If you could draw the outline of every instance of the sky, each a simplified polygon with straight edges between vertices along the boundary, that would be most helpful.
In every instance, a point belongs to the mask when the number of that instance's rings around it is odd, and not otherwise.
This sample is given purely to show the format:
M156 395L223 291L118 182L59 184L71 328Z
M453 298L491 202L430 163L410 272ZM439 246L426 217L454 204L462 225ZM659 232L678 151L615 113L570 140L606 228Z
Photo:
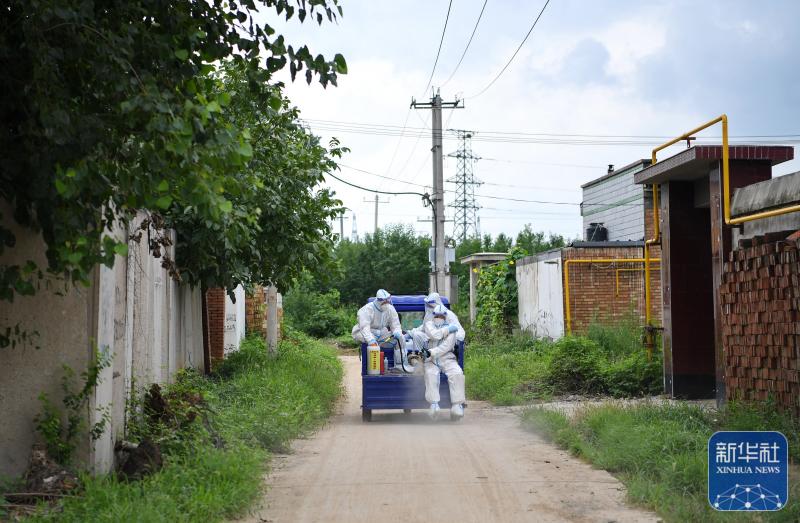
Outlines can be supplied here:
M649 156L653 146L726 112L733 142L769 141L783 144L800 139L800 29L800 1L735 1L551 0L523 47L501 76L485 90L512 56L543 7L545 0L489 0L460 68L456 69L485 1L453 0L438 62L433 68L450 0L340 0L344 15L335 23L270 22L291 42L308 44L313 54L344 54L350 71L339 78L338 87L323 88L317 83L291 82L284 71L279 76L312 131L326 142L333 136L351 150L341 161L340 178L368 188L394 192L423 192L432 185L430 110L409 110L410 100L429 101L435 87L445 101L464 100L464 109L444 110L445 129L473 130L474 173L484 184L476 189L481 233L516 235L529 222L534 230L581 237L580 185L605 174L609 164L619 167ZM430 210L414 195L381 196L378 215L379 228L396 222L410 224L421 234L430 234ZM360 237L374 230L374 194L347 186L329 177L326 182L348 208L343 228L349 237L354 217ZM800 171L800 160L776 166L774 175ZM456 159L445 157L445 180L456 174ZM445 134L444 154L455 152L459 143ZM721 134L718 126L698 136L712 141ZM517 133L515 141L497 140L498 132ZM662 153L664 158L679 151L677 146ZM446 204L452 202L454 193L445 193ZM424 90L433 70L432 88ZM588 135L584 138L547 135ZM617 139L608 136L645 137ZM506 200L535 200L539 203Z

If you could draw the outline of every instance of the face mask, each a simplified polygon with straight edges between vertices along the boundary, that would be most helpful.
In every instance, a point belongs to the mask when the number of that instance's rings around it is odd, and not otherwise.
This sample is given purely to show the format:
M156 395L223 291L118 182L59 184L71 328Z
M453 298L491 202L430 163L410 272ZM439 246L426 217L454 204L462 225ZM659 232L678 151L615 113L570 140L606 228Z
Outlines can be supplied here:
M439 327L443 326L445 321L444 318L435 318L434 321L434 325L438 327Z
M388 311L389 304L386 302L382 302L380 306L381 310L385 312L387 309Z

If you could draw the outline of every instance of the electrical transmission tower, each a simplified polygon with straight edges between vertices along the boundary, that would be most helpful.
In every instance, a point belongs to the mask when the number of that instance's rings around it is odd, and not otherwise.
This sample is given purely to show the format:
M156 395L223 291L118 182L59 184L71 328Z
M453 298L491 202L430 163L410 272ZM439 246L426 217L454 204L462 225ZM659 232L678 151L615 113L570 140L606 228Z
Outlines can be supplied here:
M481 158L472 154L471 139L473 132L465 130L455 130L460 141L460 148L455 152L447 155L457 159L457 172L455 176L448 179L447 182L456 184L456 195L454 201L450 205L454 210L454 228L453 237L459 242L479 235L479 221L477 212L480 207L476 204L475 193L475 187L481 185L481 181L474 177L473 162Z

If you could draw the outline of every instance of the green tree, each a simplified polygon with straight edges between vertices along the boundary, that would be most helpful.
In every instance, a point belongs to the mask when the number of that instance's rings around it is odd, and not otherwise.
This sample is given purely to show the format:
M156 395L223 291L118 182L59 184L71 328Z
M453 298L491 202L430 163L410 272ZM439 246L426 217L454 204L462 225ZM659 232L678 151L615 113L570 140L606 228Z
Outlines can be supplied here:
M421 294L427 292L430 267L428 260L428 250L431 245L430 238L417 236L411 226L391 225L367 236L364 242L355 243L344 240L338 244L335 255L340 269L340 276L334 280L333 285L339 291L342 301L353 304L363 303L380 288L384 288L393 294Z
M538 232L533 231L531 224L526 224L521 232L519 232L516 239L515 245L524 249L529 254L534 254L552 249L564 247L566 245L566 241L564 237L560 235L549 233L547 238L545 238L545 233L540 231Z
M252 134L236 122L230 94L219 88L219 78L212 73L219 62L230 58L240 66L249 86L268 84L274 72L288 65L293 79L300 71L310 83L315 75L323 86L336 83L337 75L347 72L344 58L337 54L332 61L312 54L306 46L291 46L258 13L258 8L282 17L333 21L342 12L337 0L279 0L177 1L133 0L98 4L91 0L10 0L0 17L0 56L2 60L0 111L3 131L0 135L0 197L12 206L14 220L33 231L40 232L47 247L47 271L86 284L96 263L113 264L114 255L126 253L126 238L119 241L106 234L117 222L126 225L138 209L154 213L147 226L163 231L187 211L194 218L191 225L222 234L221 242L193 245L193 249L226 247L220 257L243 245L253 251L253 243L242 242L242 229L258 225L259 218L242 212L253 207L233 205L247 199L258 168L248 166L256 153ZM11 302L15 295L33 294L43 268L32 263L0 266L0 298ZM248 266L216 271L220 280L281 278L263 259L253 256ZM250 90L253 97L277 110L287 108L274 90ZM0 254L14 247L16 239L10 230L0 226ZM321 231L318 227L289 226L293 240ZM182 268L197 280L204 280L203 267L187 265ZM299 249L280 263L293 263L304 258ZM150 248L157 257L165 240L157 238ZM295 174L312 164L307 158L292 169ZM313 174L297 183L314 185ZM304 261L313 265L318 255L314 253ZM280 196L284 184L270 186ZM300 142L292 141L290 151L296 153ZM163 262L178 274L170 259ZM263 234L275 232L260 224ZM268 268L259 274L258 263ZM323 161L320 170L331 166Z
M329 151L298 123L298 112L281 93L280 86L249 82L247 66L235 61L222 63L215 90L231 99L222 112L231 123L248 134L252 148L250 160L228 176L238 182L237 192L230 194L231 210L216 222L204 222L204 217L193 209L171 209L168 221L178 232L178 261L191 283L232 288L239 283L275 283L284 291L303 270L324 271L330 265L333 245L329 221L339 213L339 203L328 189L315 188L323 179L323 171L336 169L333 157L339 157L344 150L334 141Z

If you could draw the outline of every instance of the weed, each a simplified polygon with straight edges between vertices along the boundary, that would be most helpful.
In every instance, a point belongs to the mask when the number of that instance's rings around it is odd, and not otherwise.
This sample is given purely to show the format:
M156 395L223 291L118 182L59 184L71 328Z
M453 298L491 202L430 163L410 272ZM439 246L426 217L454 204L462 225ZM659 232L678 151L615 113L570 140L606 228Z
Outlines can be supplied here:
M160 441L164 455L164 468L140 481L124 481L113 476L83 477L83 494L79 497L65 499L57 511L36 515L33 520L74 522L83 521L215 521L236 516L249 506L261 490L261 479L271 450L286 448L289 441L314 429L330 414L341 389L342 370L334 349L291 329L287 329L276 357L269 357L262 339L249 338L243 342L240 351L231 355L214 375L206 377L191 371L179 372L175 382L164 389L163 394L169 415L147 418L153 413L140 404L130 433L139 438L147 436ZM209 428L222 434L225 445L220 449L209 435ZM195 422L202 419L201 413L208 413L209 424Z
M79 390L75 391L75 371L64 364L61 387L63 394L63 411L53 403L44 392L37 397L42 405L42 411L34 417L34 422L37 430L44 440L48 456L61 465L70 465L84 422L84 410L87 406L92 394L99 383L101 371L110 366L112 359L111 352L98 350L94 359L80 375L82 383ZM110 416L108 409L98 409L101 414L100 419L89 428L89 435L95 442L104 432Z
M628 497L636 503L656 511L667 521L726 521L735 516L716 512L709 505L707 499L707 440L716 430L778 430L797 425L798 421L778 412L770 405L731 405L717 413L684 403L666 404L643 403L635 406L605 405L588 407L571 419L559 412L538 408L527 409L523 415L524 424L565 449L618 476L628 489ZM778 513L754 515L739 515L737 521L760 521L766 518L777 521L797 521L800 516L800 504L794 502ZM800 484L792 478L790 498L800 495Z

